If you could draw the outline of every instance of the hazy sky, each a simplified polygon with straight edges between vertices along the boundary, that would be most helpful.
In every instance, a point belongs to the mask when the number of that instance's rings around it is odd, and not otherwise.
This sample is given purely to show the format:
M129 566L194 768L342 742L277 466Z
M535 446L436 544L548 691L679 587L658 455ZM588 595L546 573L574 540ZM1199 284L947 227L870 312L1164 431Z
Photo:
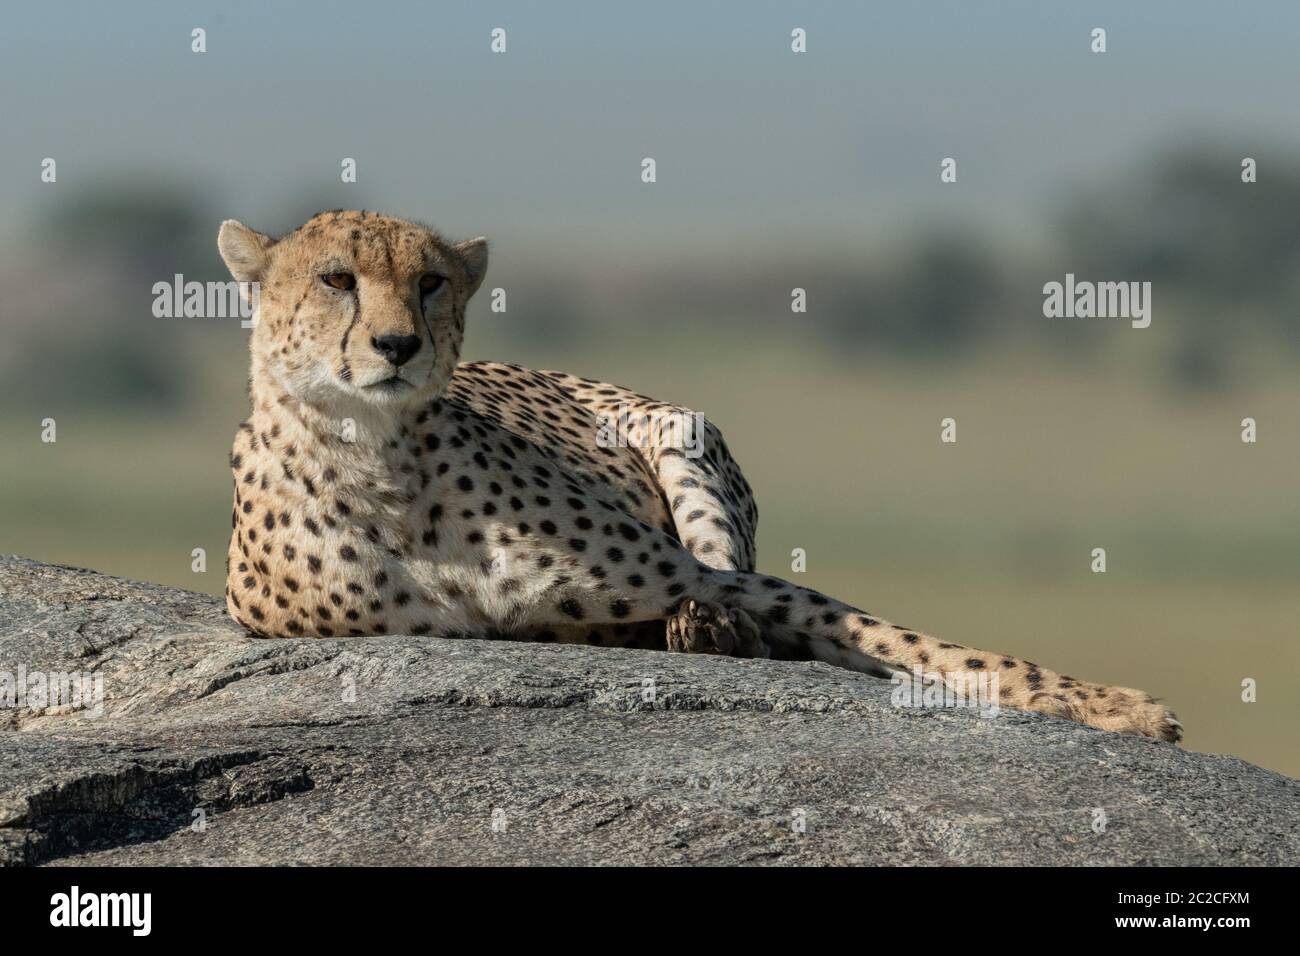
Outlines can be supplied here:
M196 188L215 211L269 230L287 228L291 208L361 205L426 219L454 234L507 234L527 243L577 242L591 248L880 236L929 217L962 217L990 228L1033 222L1067 185L1126 168L1184 133L1224 142L1245 155L1297 141L1300 4L1293 2L897 2L609 2L457 3L309 2L169 3L51 3L11 5L0 37L0 85L7 145L0 153L4 238L73 191L105 189L127 177ZM939 160L958 158L958 185L939 184ZM48 155L58 160L58 184L39 182L40 161ZM659 164L656 185L640 183L640 160L649 155ZM343 157L358 160L358 185L338 181ZM1108 29L1108 53L1090 53L1090 30ZM507 30L508 53L489 52L493 27ZM807 29L808 53L790 52L792 28ZM206 28L208 53L189 51L193 27Z

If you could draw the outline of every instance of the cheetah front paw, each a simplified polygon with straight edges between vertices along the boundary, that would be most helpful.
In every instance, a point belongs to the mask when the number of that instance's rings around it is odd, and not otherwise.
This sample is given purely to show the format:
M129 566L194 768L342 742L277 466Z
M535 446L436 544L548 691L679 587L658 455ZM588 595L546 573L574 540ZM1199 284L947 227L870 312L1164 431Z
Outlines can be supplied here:
M669 651L714 654L739 657L764 658L770 657L770 651L758 627L746 612L691 600L685 603L677 615L667 620L667 643Z

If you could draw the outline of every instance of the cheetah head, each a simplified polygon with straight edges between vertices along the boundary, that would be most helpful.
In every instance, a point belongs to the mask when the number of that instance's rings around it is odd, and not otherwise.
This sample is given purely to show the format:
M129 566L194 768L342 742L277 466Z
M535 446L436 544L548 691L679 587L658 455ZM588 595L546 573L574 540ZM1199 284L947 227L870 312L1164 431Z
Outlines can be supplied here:
M457 365L463 339L465 306L483 279L487 264L487 244L483 237L453 245L422 225L372 213L335 211L320 214L278 241L229 219L221 225L217 246L236 281L257 283L259 304L251 340L253 382L270 381L281 392L323 410L344 414L358 403L394 409L436 398L445 389Z

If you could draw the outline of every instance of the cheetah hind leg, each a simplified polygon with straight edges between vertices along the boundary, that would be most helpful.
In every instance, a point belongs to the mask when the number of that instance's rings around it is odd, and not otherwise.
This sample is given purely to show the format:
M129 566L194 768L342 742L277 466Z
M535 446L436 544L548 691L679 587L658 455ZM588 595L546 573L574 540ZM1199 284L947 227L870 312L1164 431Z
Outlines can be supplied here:
M739 609L727 609L722 606L688 599L683 605L679 613L667 621L667 650L679 652L714 654L727 656L753 658L769 658L771 654L760 630L748 613Z

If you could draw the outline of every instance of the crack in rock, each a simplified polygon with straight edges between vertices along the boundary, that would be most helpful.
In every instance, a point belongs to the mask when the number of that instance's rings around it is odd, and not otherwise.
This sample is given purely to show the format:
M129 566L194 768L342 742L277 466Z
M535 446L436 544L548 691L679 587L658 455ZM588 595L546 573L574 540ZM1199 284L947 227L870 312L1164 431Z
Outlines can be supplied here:
M0 832L8 831L0 847L8 847L13 856L0 862L30 865L54 861L62 857L160 840L192 825L196 810L216 814L242 807L268 803L311 790L315 785L305 768L295 761L255 750L240 750L195 758L173 757L135 758L109 772L92 771L29 794L25 811L0 822ZM231 775L231 770L252 769L251 773Z

